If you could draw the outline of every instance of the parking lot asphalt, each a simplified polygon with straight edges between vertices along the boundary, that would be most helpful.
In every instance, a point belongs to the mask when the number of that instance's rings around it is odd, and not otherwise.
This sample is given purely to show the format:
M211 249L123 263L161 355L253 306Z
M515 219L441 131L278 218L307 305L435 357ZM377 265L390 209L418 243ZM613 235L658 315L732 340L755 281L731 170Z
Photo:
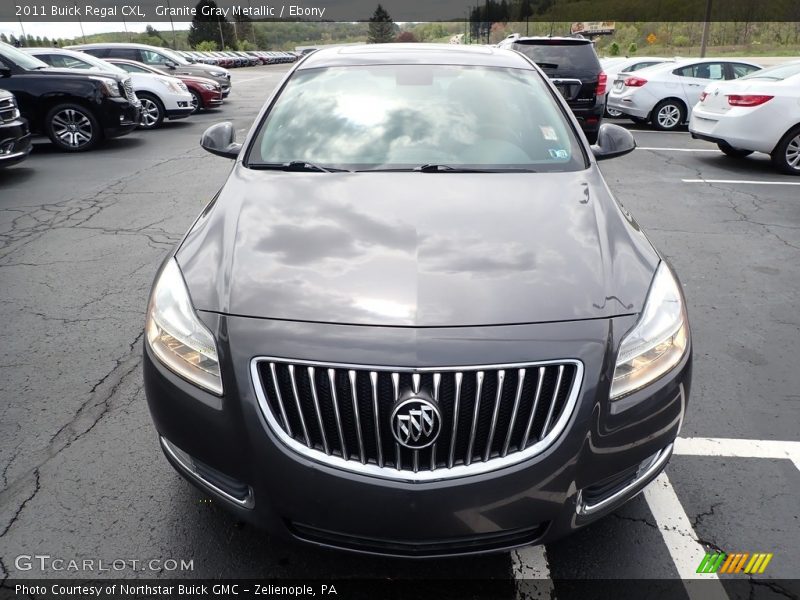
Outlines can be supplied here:
M242 136L287 66L235 70L231 95L222 108L112 141L88 155L64 155L41 143L26 162L0 173L0 395L0 578L59 577L440 578L458 580L453 589L470 598L473 578L509 580L509 597L572 597L565 579L657 579L691 575L707 550L774 553L769 568L746 589L731 587L732 576L720 576L719 592L733 597L798 597L784 580L798 577L800 562L796 548L800 533L800 434L798 427L800 328L800 179L776 174L765 155L734 160L683 132L661 133L618 120L633 131L639 148L628 156L601 164L610 188L675 267L685 288L694 338L694 384L680 442L664 476L618 512L557 543L507 554L455 560L405 561L371 558L274 543L260 531L239 523L179 477L162 456L143 396L140 356L146 299L156 268L225 179L232 163L205 153L198 144L201 131L214 122L231 119ZM135 570L89 573L17 568L19 554L81 559L193 560L193 571ZM526 588L513 580L526 577L545 578Z

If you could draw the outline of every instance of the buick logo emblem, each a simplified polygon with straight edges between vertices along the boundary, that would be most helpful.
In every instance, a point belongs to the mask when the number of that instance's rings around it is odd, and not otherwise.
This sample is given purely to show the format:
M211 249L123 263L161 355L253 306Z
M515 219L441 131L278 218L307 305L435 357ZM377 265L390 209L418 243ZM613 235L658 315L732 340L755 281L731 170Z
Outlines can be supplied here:
M439 435L441 428L441 416L438 406L434 403L421 397L413 396L398 403L393 410L391 416L392 434L400 445L410 449L422 449L434 443Z

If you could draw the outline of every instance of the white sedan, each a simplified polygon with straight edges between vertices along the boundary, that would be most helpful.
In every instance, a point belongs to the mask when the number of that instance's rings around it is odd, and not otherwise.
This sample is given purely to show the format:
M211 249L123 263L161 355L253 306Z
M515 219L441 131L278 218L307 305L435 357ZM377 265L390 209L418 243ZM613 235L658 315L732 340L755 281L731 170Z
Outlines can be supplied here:
M141 114L140 129L154 129L160 126L165 118L172 120L188 117L194 112L193 97L184 83L180 80L170 76L145 73L131 73L86 53L55 47L53 48L25 48L26 52L54 67L113 72L130 78L133 90L141 103Z
M715 142L725 154L735 157L744 157L755 151L771 155L773 163L782 172L800 176L800 60L763 70L738 80L711 85L705 89L693 111L689 127L692 137Z
M710 82L737 79L759 70L761 66L738 60L716 59L687 59L672 63L666 63L639 70L634 73L622 72L617 75L608 97L608 108L616 110L638 122L650 122L655 129L668 131L674 130L687 122L692 108L698 101L701 93Z
M623 72L630 73L659 64L669 62L674 63L676 59L661 57L608 57L600 60L601 66L606 74L607 80L613 82L619 73ZM611 117L621 117L622 113L606 105L606 113ZM606 95L606 103L607 103L610 90Z

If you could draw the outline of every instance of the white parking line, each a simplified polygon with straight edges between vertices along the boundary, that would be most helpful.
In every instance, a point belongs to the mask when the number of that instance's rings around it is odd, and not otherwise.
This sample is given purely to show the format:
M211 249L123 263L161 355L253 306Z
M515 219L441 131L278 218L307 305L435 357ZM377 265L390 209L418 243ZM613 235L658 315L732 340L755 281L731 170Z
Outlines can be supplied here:
M713 179L682 179L681 181L685 183L709 183L732 184L763 185L777 185L800 186L800 182L778 181L739 180Z
M788 441L756 440L720 438L678 438L674 446L673 455L711 456L745 458L756 458L789 459L800 471L800 442Z
M536 546L522 548L511 552L512 568L512 573L516 583L516 599L521 600L530 600L548 598L553 598L553 586L544 546Z
M637 150L662 151L689 152L709 152L720 153L719 149L693 149L683 148L661 147L643 147L637 146Z
M707 581L703 586L695 589L689 580L698 578L696 570L706 553L697 536L666 474L662 472L644 491L644 495L678 573L684 583L688 596L694 600L726 600L727 595L716 574L703 574L701 578Z

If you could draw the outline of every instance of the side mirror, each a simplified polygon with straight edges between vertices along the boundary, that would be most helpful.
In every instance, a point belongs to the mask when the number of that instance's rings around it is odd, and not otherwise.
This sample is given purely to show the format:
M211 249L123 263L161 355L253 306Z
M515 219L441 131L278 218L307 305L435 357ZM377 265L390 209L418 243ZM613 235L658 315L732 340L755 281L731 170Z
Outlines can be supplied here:
M201 141L201 146L207 151L215 155L233 159L237 158L242 148L242 144L236 142L234 126L231 122L223 122L211 126L202 134Z
M165 65L168 69L173 70L175 69L177 65L176 63L171 61L167 61L165 64Z
M599 129L597 142L591 147L595 159L599 161L622 156L631 152L636 148L636 143L632 134L626 129L618 125L607 123L602 123Z

